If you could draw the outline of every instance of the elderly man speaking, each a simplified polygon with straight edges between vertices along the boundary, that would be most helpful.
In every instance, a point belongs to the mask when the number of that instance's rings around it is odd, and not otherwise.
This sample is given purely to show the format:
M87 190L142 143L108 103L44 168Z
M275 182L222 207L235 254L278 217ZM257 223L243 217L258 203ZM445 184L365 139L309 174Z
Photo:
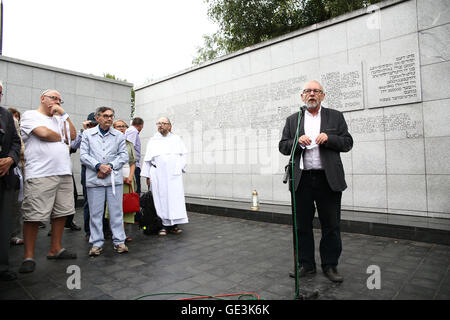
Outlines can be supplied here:
M150 186L153 194L156 211L158 215L162 220L163 227L158 234L164 237L168 232L178 234L183 231L176 225L181 224L188 223L188 219L186 211L182 175L185 171L186 163L186 148L180 137L171 132L172 126L168 118L164 117L158 120L157 125L158 131L149 141L146 148L146 152L142 169L141 176L147 177L147 185Z
M81 163L86 166L86 186L87 190L90 215L90 229L91 233L89 241L92 245L89 255L94 256L100 255L103 249L104 240L103 229L103 220L104 204L106 199L108 205L111 229L113 236L114 250L118 253L124 253L129 251L124 242L126 238L123 225L123 214L122 210L123 186L122 166L129 161L128 154L126 146L125 137L121 132L111 127L113 123L114 115L114 110L109 107L97 107L95 118L99 125L83 132L80 155Z

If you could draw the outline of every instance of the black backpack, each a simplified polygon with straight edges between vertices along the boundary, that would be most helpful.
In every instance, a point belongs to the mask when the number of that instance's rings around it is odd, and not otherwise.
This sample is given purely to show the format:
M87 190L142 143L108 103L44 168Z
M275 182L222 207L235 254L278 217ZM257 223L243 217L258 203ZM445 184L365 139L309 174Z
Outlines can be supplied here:
M136 214L135 219L139 224L139 228L143 229L143 233L147 235L156 234L161 230L162 226L162 222L161 218L157 215L156 210L154 204L153 196L151 191L148 191L140 196L140 204L141 210Z

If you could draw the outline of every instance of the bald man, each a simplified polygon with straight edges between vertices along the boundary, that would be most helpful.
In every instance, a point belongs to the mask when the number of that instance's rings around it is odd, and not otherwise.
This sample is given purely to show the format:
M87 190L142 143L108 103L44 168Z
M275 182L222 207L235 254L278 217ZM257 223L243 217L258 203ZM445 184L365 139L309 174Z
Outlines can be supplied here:
M34 257L34 252L39 222L51 220L52 229L51 236L51 246L47 255L47 259L75 259L76 255L63 248L61 243L66 217L75 213L74 200L73 196L72 169L69 152L70 141L76 138L76 130L69 117L62 107L63 101L59 92L55 90L45 90L40 97L40 105L38 109L24 112L21 122L21 132L25 147L25 170L24 199L22 205L24 244L24 260L19 270L22 273L34 272L36 263Z
M342 113L336 110L326 108L321 105L325 95L322 85L316 81L310 81L305 85L301 94L301 98L306 107L287 118L279 145L279 151L285 155L290 155L294 145L294 168L290 175L289 187L295 208L294 212L297 230L299 267L297 276L302 277L316 273L313 225L315 211L317 207L322 233L320 244L321 267L325 276L334 282L342 282L343 278L337 271L338 262L342 249L340 233L341 201L342 193L347 187L344 177L344 171L339 152L349 152L353 146L353 140L348 131L347 125Z
M186 210L183 184L182 175L185 171L186 165L186 148L180 137L172 132L172 125L170 121L167 117L161 117L156 124L158 132L148 141L142 169L141 176L146 177L147 184L152 192L157 215L161 218L163 227L159 232L159 236L166 236L168 233L179 234L183 231L177 225L188 223L188 218Z

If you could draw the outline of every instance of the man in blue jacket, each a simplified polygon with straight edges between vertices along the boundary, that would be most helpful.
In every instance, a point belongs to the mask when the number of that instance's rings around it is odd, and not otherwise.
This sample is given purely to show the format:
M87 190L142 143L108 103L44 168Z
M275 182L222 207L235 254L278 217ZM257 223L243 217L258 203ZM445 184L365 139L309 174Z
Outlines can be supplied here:
M109 107L100 107L96 109L95 117L99 126L83 131L80 153L80 159L82 164L86 166L86 185L88 197L90 216L90 237L89 242L93 245L88 255L93 256L97 256L101 254L104 242L103 227L103 220L104 204L106 199L108 205L108 209L113 240L114 250L119 253L129 252L125 242L126 237L124 232L122 203L123 199L123 185L122 166L128 162L128 153L126 148L125 135L112 127L114 119L114 110Z

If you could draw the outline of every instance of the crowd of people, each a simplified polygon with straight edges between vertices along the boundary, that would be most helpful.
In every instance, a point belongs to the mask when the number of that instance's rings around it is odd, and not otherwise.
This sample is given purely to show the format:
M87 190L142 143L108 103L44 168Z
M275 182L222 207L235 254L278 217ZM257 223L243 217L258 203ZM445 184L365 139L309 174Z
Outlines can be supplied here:
M91 247L88 253L92 258L102 253L106 235L111 234L114 250L119 254L128 252L127 243L133 240L125 234L125 223L135 223L135 213L123 212L123 195L132 192L141 193L140 179L145 177L149 190L153 196L155 210L161 221L160 237L170 233L179 234L183 231L177 225L188 223L182 178L186 165L186 148L181 138L172 132L172 124L166 116L156 122L157 132L149 139L141 168L141 145L139 135L145 123L141 118L134 118L129 127L125 120L115 119L115 110L110 107L100 107L90 114L78 133L69 115L62 107L63 103L60 93L55 90L45 90L40 97L39 109L25 111L22 117L17 110L0 109L0 280L11 280L16 278L16 274L8 269L8 244L24 245L24 259L18 272L27 273L35 271L35 247L38 230L42 223L51 220L51 243L47 259L74 259L78 256L70 250L62 247L62 235L65 227L76 231L80 229L73 220L75 209L76 195L70 155L80 149L81 173L84 201L84 230ZM317 210L321 226L320 252L321 268L326 277L335 282L343 282L343 277L337 269L342 249L340 230L342 192L347 188L340 153L350 151L354 144L342 112L321 106L326 94L318 81L306 82L300 96L304 106L287 118L279 144L279 152L291 158L286 171L292 203L295 266L291 276L297 279L316 274L316 265L313 220ZM23 239L20 238L20 224L23 220ZM3 87L0 81L0 102L3 95Z
M168 230L176 235L182 232L177 224L188 223L181 175L186 165L186 148L179 137L171 132L172 127L169 118L160 119L157 124L158 131L148 144L141 174L141 145L139 135L145 123L140 117L133 118L130 127L125 120L116 119L113 107L99 107L87 116L79 131L63 107L63 101L58 91L51 89L42 92L37 110L28 110L21 114L17 109L0 107L0 281L16 280L17 274L9 268L8 250L11 245L24 245L24 258L18 273L30 273L36 269L35 248L39 228L47 227L45 223L50 222L51 228L47 235L51 237L47 259L76 259L78 254L62 246L63 230L81 231L74 220L75 208L78 196L72 168L71 155L80 149L81 181L83 189L83 212L85 237L91 245L88 255L92 257L101 255L106 238L111 236L114 251L120 254L128 252L127 243L134 240L125 234L126 224L134 224L136 212L123 213L123 195L129 193L141 193L140 178L145 177L154 199L156 211L164 223L158 235L165 236ZM3 85L0 81L0 102L3 95ZM174 193L168 192L169 188L177 188Z

